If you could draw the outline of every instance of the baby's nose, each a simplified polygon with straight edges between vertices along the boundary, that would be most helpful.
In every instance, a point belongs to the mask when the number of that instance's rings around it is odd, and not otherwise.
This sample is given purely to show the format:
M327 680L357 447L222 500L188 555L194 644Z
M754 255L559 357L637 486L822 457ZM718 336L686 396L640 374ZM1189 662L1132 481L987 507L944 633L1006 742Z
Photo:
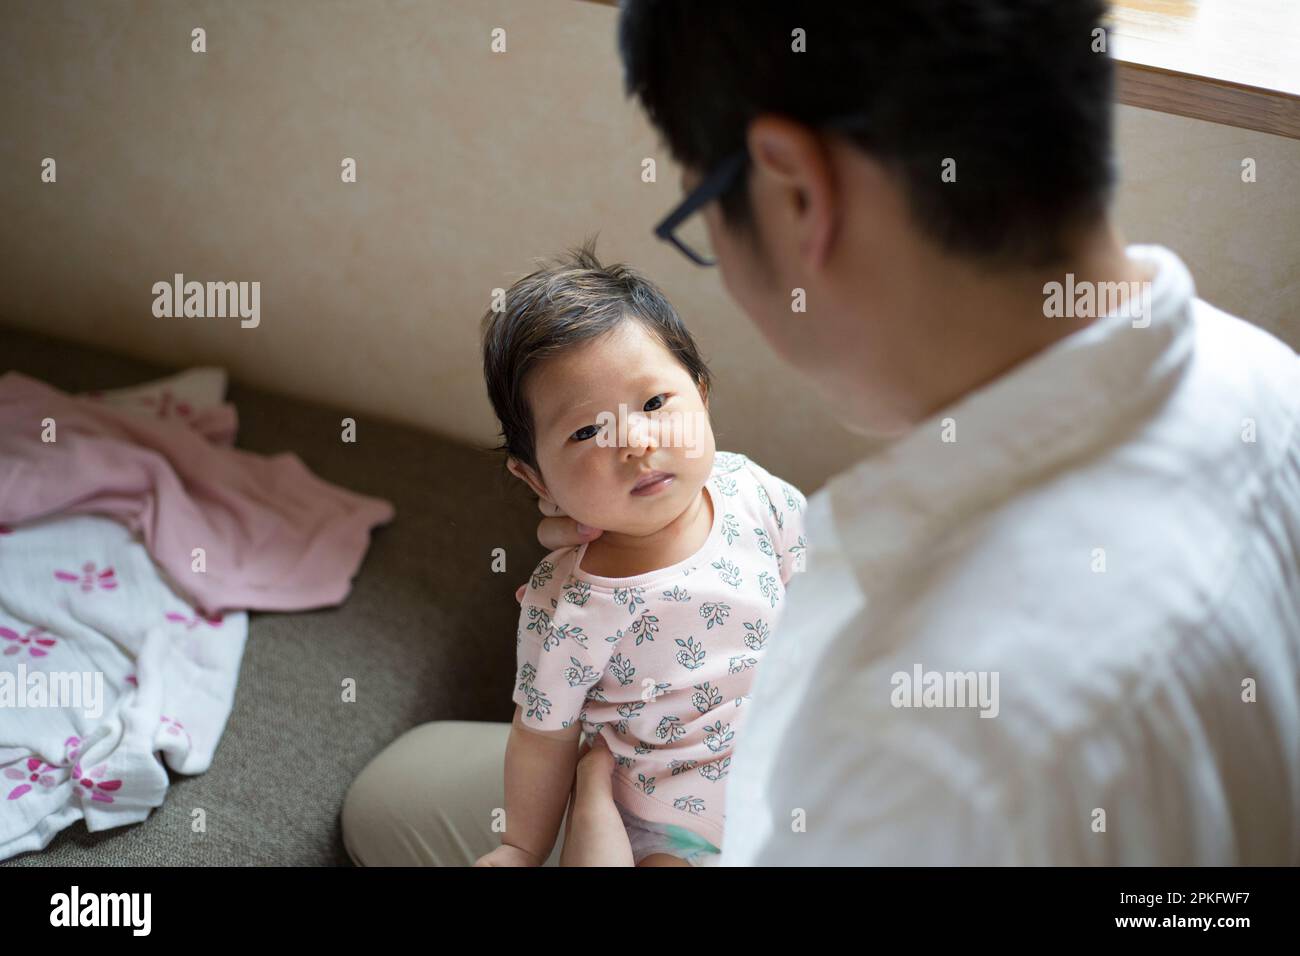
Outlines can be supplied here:
M629 416L628 427L628 446L638 448L658 447L658 437L657 422L642 414L633 413Z

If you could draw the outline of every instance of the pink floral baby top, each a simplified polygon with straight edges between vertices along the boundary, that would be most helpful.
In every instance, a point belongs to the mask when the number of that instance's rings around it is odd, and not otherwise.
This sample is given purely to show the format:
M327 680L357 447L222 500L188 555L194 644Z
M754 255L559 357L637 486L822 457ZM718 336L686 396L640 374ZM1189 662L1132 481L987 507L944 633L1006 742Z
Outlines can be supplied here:
M523 598L517 636L518 668L513 699L522 708L524 724L541 730L560 730L581 719L586 734L602 733L615 758L614 791L616 803L645 820L681 826L722 847L725 785L757 666L782 614L786 582L804 565L804 495L742 455L718 451L706 487L713 505L713 527L698 553L671 566L629 578L605 578L579 569L586 545L552 551L535 569Z

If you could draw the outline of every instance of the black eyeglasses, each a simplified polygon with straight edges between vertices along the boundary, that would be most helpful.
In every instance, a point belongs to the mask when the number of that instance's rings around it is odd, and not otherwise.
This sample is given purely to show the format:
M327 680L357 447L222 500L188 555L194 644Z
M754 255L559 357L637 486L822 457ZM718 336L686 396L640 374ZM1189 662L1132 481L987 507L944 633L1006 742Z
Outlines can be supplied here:
M694 246L703 245L706 240L678 235L683 225L703 207L727 191L748 161L748 147L742 146L717 165L655 228L656 237L674 244L681 252L698 265L708 267L716 265L716 258L699 253ZM851 114L832 118L816 124L820 128L845 129L863 125L868 118L862 114ZM707 237L707 232L701 221L696 219L696 229Z

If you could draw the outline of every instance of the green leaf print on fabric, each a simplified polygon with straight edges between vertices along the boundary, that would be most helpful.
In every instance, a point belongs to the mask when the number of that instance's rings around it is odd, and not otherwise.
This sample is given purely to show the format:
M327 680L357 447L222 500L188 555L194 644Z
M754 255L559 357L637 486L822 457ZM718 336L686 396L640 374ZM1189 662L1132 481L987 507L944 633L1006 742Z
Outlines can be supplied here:
M642 587L634 587L632 588L618 588L614 590L614 600L619 606L626 605L630 615L634 616L638 606L646 604L643 596L646 589Z
M581 607L586 605L590 597L590 586L587 582L571 580L563 586L564 600L568 603Z
M734 733L730 728L730 724L725 724L720 719L713 724L705 726L705 744L712 752L720 752L726 749L731 743L734 737Z
M545 584L551 580L555 567L550 561L544 559L536 568L530 578L530 585L533 590L540 590Z
M554 636L552 619L548 613L542 609L534 606L529 606L527 612L529 623L526 630L536 632L542 639L543 650L549 651L551 647L559 645L559 639Z
M766 555L771 557L775 557L776 553L772 543L766 531L760 528L753 528L760 551Z
M670 601L681 602L688 602L692 599L687 591L675 585L671 590L662 592L663 598Z
M759 585L761 594L768 599L772 608L775 608L780 597L779 580L766 572L761 572L759 576Z
M519 682L516 689L528 691L531 688L536 676L536 668L530 663L525 663L521 667L517 676Z
M793 572L805 570L804 562L806 558L807 543L804 535L800 534L797 538L797 542L786 549L785 556L786 562L781 567L784 572L787 567Z
M565 623L553 629L553 633L556 639L556 644L562 639L571 639L585 649L587 648L587 638L581 626Z
M706 620L706 629L711 629L716 625L721 626L729 615L731 610L729 604L718 602L706 602L700 606L699 615Z
M734 514L729 513L725 513L723 517L722 526L722 533L726 539L729 546L734 544L735 540L740 534L738 522Z
M647 611L630 626L626 633L635 637L635 646L640 646L643 640L654 641L653 635L659 631L659 618Z
M544 692L531 687L527 692L528 709L526 711L526 717L542 722L551 714L551 702Z
M654 784L655 778L651 777L647 778L644 773L639 773L637 783L634 787L641 790L648 795L652 794L655 788Z
M600 679L601 674L583 663L576 658L570 656L571 666L564 668L561 674L571 687L575 687L594 683Z
M615 653L610 660L609 670L623 687L632 683L636 670L635 665L620 653Z
M537 673L532 664L526 662L520 670L517 689L526 693L527 708L524 716L542 723L551 711L552 703L545 693L535 687L533 683Z
M717 488L723 495L730 496L735 496L738 491L738 485L734 479L727 477L719 477L716 482Z
M718 570L720 579L725 583L733 587L738 589L742 582L741 572L739 566L725 558L720 558L718 561L712 562L711 566Z
M765 621L761 619L754 622L745 622L744 626L747 632L743 639L745 644L750 650L758 651L763 649L769 636L769 627Z
M681 725L679 717L672 715L663 716L655 729L655 734L658 739L671 743L683 737L687 731L685 727Z
M695 815L702 813L706 808L705 802L702 798L691 795L684 795L675 799L673 803L674 808Z
M698 761L672 759L669 764L669 767L673 776L688 772L697 766Z
M744 466L746 459L742 454L723 451L716 451L714 461L714 474L720 474L733 472Z
M686 642L679 638L675 642L683 649L676 652L676 658L677 662L688 669L693 670L703 666L706 655L705 647L696 643L692 635Z
M692 703L700 714L704 714L715 707L721 705L723 701L723 696L721 690L712 686L708 681L694 686L696 692L692 696Z
M802 506L799 501L795 496L793 487L783 480L780 483L787 506L791 512L798 512L802 510Z
M765 506L774 520L778 529L783 529L783 517L780 511L773 503L763 485L760 483L756 485L756 492L759 499Z
M699 768L699 774L707 780L715 783L720 781L728 775L731 760L731 756L727 756L717 761L710 761Z
M627 702L620 704L617 708L617 713L626 720L632 719L638 716L640 711L646 706L646 702L642 701Z
M758 660L752 657L742 656L736 656L729 659L728 674L734 674L739 673L756 665Z

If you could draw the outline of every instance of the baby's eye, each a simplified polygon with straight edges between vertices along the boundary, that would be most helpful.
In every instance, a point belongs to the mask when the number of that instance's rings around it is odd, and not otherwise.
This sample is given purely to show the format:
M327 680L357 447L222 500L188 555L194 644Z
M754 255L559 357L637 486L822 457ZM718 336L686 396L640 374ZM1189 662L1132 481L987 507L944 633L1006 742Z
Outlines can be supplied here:
M599 433L600 427L596 425L590 425L571 433L570 439L581 442L587 440ZM655 411L662 407L670 393L660 393L646 401L643 407L644 412Z

